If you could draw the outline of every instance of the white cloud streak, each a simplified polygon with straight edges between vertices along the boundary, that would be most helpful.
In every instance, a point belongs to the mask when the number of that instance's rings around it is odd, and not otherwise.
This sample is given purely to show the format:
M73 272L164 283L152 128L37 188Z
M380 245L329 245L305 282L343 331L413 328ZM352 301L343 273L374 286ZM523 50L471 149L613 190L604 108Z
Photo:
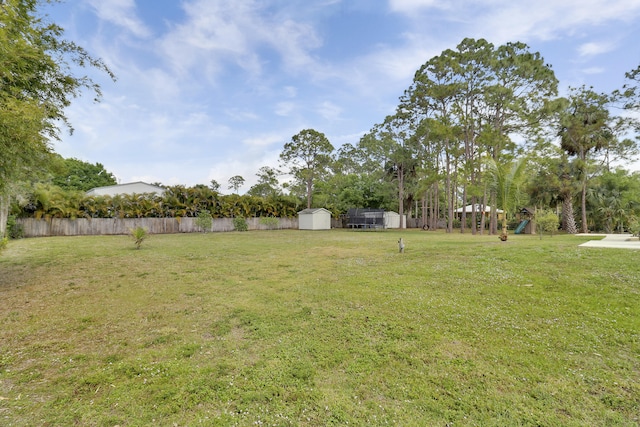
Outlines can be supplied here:
M497 43L522 39L533 39L548 40L553 39L564 33L573 33L587 26L592 26L615 20L631 22L640 15L640 3L636 0L529 0L523 1L501 0L454 0L446 2L431 0L389 0L389 7L391 11L403 14L415 22L424 22L424 18L437 12L439 18L454 22L467 22L470 37L474 33L494 34L490 41Z
M96 15L102 20L110 22L124 29L135 36L141 38L147 38L151 36L151 32L147 26L136 16L136 9L135 0L88 0L88 2L95 11Z
M224 0L197 0L184 4L187 20L174 26L160 43L163 54L170 60L174 69L185 71L203 67L209 72L217 73L229 62L254 75L260 75L263 70L265 54L261 50L277 52L284 65L291 70L296 70L310 65L314 61L309 52L319 46L321 42L312 26L289 18L268 13L262 3L254 0L237 0L232 2Z
M616 47L610 43L604 42L591 42L583 44L579 48L579 54L582 56L593 56L602 54L610 51Z

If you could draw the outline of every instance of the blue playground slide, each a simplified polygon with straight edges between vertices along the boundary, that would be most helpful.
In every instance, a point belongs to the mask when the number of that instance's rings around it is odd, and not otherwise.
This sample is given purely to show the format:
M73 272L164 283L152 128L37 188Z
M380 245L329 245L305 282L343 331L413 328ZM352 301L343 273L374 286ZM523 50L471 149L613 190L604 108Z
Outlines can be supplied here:
M526 226L529 222L528 218L527 220L523 220L518 226L515 231L515 234L521 234Z

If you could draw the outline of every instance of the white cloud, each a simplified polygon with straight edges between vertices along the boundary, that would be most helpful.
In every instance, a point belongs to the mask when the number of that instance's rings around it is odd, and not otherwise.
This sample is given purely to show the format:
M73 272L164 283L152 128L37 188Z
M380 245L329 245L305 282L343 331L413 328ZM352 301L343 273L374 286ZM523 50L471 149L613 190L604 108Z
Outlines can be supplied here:
M231 108L224 111L225 115L235 121L246 122L255 121L260 119L259 115L252 111L235 108Z
M610 43L604 42L591 42L583 44L579 47L579 54L582 56L593 56L602 54L610 51L615 48Z
M183 92L181 85L182 82L169 73L161 68L151 68L141 69L133 66L121 71L122 77L122 85L129 86L131 91L144 93L148 100L160 105L173 104L179 99Z
M277 143L283 145L287 138L281 133L271 133L267 134L263 134L257 135L253 137L245 138L242 142L246 145L252 148L261 148L272 145Z
M293 86L287 86L284 88L284 92L287 97L291 98L295 98L297 95L297 88Z
M335 104L329 101L324 101L317 107L317 111L323 118L327 120L332 121L340 119L341 114L342 112L342 108Z
M590 75L601 74L605 72L605 69L601 67L592 67L584 69L583 68L582 73Z
M198 67L214 74L221 70L224 63L230 62L253 75L260 75L265 62L270 62L269 52L277 52L282 63L291 70L307 67L314 62L309 52L322 44L312 26L285 16L269 14L262 3L254 0L238 0L231 2L224 0L194 0L183 4L187 20L174 26L160 43L163 53L171 62L175 69L184 71Z
M321 46L322 42L311 25L295 21L291 19L288 19L283 22L274 22L267 28L263 28L265 31L263 35L270 45L279 52L287 67L294 71L307 67L315 62L309 52ZM273 28L268 28L274 24Z
M275 113L276 114L280 116L287 117L291 115L295 108L295 103L286 101L288 102L280 102L276 104Z
M392 11L397 12L410 14L420 10L432 7L437 7L447 3L441 0L389 0L389 7Z
M441 53L444 48L451 47L446 40L437 40L418 34L405 36L405 43L394 47L381 45L367 54L353 59L349 64L343 65L341 73L336 72L338 78L363 102L373 105L381 112L382 118L387 114L392 113L397 103L398 96L411 84L414 74L419 67L432 57Z
M98 17L103 20L110 22L125 29L132 34L140 38L146 38L150 36L151 32L143 22L136 16L136 9L135 0L88 0L88 2L94 9Z
M640 13L640 3L623 0L565 0L561 1L553 0L541 0L529 5L509 1L493 10L487 10L485 16L494 18L489 20L487 28L493 28L507 30L511 39L530 39L551 40L565 34L573 34L610 20L626 20ZM498 42L505 42L504 37Z
M460 23L465 26L465 34L470 37L476 37L480 34L491 42L500 43L517 40L552 40L563 34L571 34L583 28L614 20L631 22L640 15L640 2L633 0L547 0L525 1L499 0L454 0L447 2L438 2L434 0L389 0L389 7L392 11L404 14L415 24L414 32L425 26L425 20L433 17L434 9L437 9L437 18L442 22Z

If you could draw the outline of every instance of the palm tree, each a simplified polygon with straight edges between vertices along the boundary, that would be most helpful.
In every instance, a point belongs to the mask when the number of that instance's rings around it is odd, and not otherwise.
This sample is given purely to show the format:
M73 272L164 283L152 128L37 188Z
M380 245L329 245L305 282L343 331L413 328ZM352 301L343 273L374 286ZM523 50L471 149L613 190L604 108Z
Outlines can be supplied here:
M502 218L502 231L500 237L503 241L507 239L507 218L515 209L519 202L523 192L523 187L527 163L526 158L521 158L515 161L500 165L491 158L487 158L487 162L490 179L490 188L497 194L497 202L504 212Z
M558 173L560 184L559 193L562 204L562 229L566 231L569 234L575 234L578 232L573 207L573 195L575 191L575 184L572 178L572 165L566 159L560 163Z
M590 158L590 153L607 148L614 137L613 133L609 127L610 117L606 106L610 99L605 95L596 93L590 89L583 88L573 90L569 98L567 107L561 115L559 136L561 137L561 147L568 155L577 157L578 175L581 187L581 207L582 221L581 228L583 233L588 232L586 203L587 197L587 186L589 178Z

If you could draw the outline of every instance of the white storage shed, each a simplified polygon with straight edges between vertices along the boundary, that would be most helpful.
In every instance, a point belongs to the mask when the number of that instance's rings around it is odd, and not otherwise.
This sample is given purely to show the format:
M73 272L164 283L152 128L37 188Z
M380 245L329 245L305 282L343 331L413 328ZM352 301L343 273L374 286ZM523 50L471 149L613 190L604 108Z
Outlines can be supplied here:
M300 230L327 230L331 229L331 212L323 208L314 208L310 209L305 209L299 212L298 213L298 222Z
M396 229L400 228L400 216L398 213L391 211L384 211L384 220L385 228ZM404 215L403 228L406 228L406 215Z

